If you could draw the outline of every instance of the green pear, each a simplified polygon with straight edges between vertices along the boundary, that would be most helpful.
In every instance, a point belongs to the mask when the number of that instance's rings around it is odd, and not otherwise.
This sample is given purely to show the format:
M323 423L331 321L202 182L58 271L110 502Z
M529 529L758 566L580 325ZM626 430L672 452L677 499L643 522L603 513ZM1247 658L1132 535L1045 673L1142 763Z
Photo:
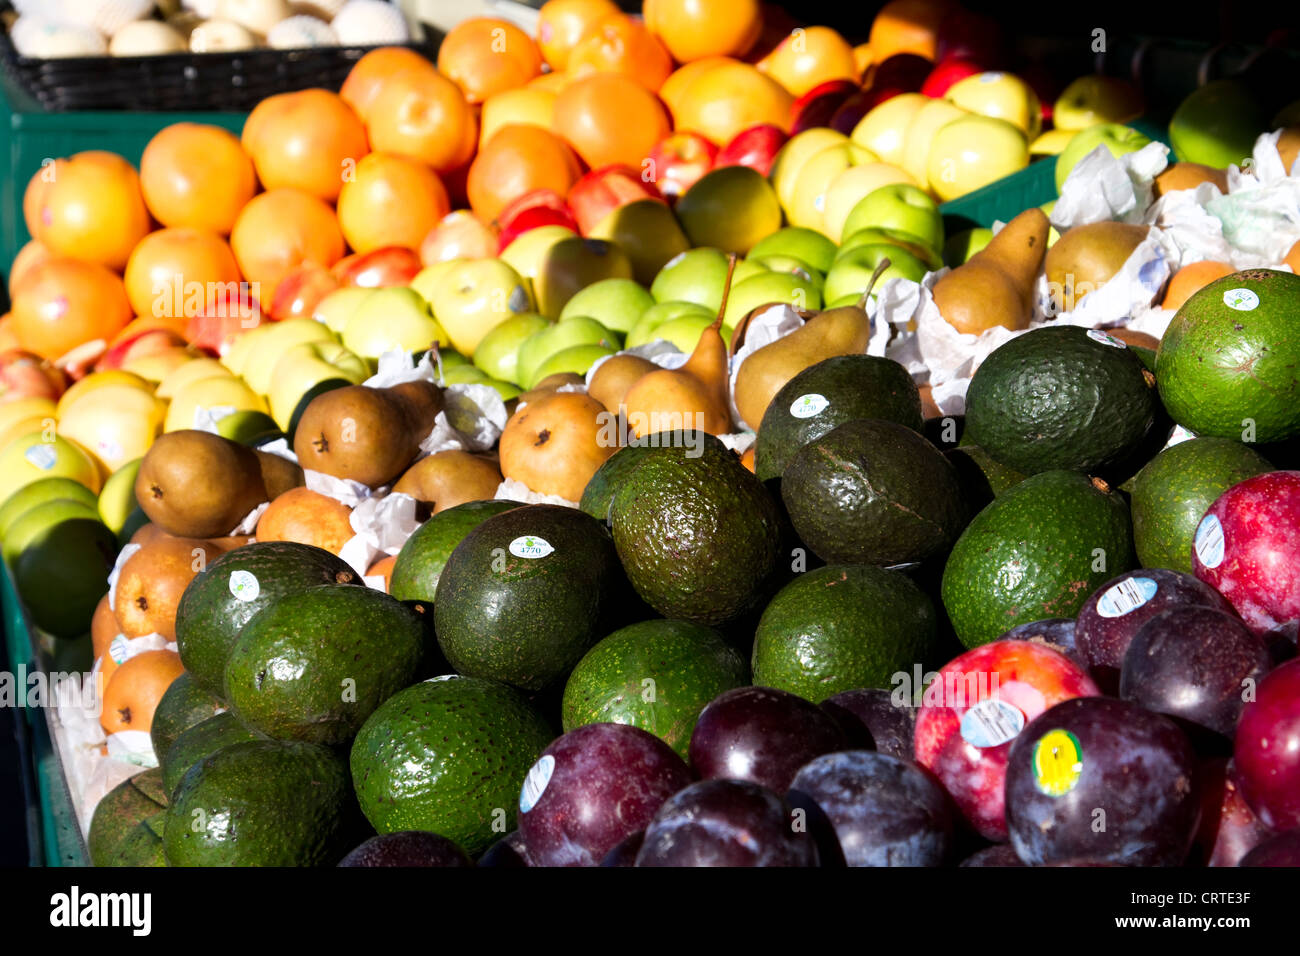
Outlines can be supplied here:
M670 208L663 202L653 199L642 199L620 206L609 214L588 233L590 238L605 239L615 243L629 256L636 282L648 285L664 265L674 257L690 248L690 243Z

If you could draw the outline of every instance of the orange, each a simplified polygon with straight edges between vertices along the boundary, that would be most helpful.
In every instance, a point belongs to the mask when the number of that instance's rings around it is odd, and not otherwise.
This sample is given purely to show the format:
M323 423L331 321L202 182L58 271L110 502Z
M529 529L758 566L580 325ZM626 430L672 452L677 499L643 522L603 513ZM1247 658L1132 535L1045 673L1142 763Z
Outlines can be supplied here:
M511 124L524 124L535 125L548 130L552 128L556 93L546 89L534 88L530 86L500 93L488 99L482 106L480 117L479 148L491 139L492 135L503 126Z
M548 188L564 196L581 174L579 162L570 147L558 136L546 130L530 125L512 124L501 128L483 148L470 166L467 183L467 192L472 210L485 222L494 222L503 208L516 198L535 189Z
M21 350L21 345L14 330L12 312L0 314L0 351Z
M366 111L362 113L373 150L401 154L426 163L440 174L465 164L473 155L477 139L477 121L474 110L455 83L431 69L400 72L385 81Z
M672 60L664 46L644 25L628 16L619 15L605 19L588 32L572 51L568 59L567 72L575 77L594 72L616 72L628 75L651 91L657 91L673 71Z
M912 53L935 61L937 46L937 33L942 21L954 12L956 5L952 0L891 0L881 8L872 22L869 39L873 61L878 64L891 56L902 53Z
M17 291L35 267L50 259L52 254L46 247L37 240L31 239L17 252L9 271L8 286L10 301L16 296Z
M681 93L674 114L674 128L694 130L721 147L749 126L768 123L789 132L791 107L795 98L784 87L749 64L733 63L720 65L702 73Z
M191 123L177 123L162 129L150 141L143 152L140 175L143 195L149 211L162 226L207 230L224 236L229 234L240 211L258 190L253 163L234 134L220 127Z
M762 17L758 0L644 0L643 15L647 27L661 39L675 60L684 63L712 56L742 57L754 46L762 31Z
M264 310L269 310L276 286L284 275L303 262L313 262L328 268L344 255L344 241L334 211L327 203L309 193L294 188L278 188L260 194L247 204L237 220L231 234L230 243L241 273L249 283L256 283L256 294Z
M770 54L757 64L758 68L783 86L797 98L822 83L839 79L844 79L857 82L858 76L853 47L837 32L827 27L813 26L806 28L797 28L782 41Z
M434 66L429 60L409 48L401 47L382 47L365 53L350 70L338 94L364 121L371 105L387 80L399 73L410 71L436 73Z
M201 312L215 290L237 286L241 277L234 256L227 242L215 233L187 228L168 228L152 232L139 243L129 259L124 276L128 298L136 315L167 319L187 318Z
M99 264L114 270L122 270L135 244L150 230L150 219L141 190L140 178L130 163L116 154L103 151L89 151L76 154L66 162L57 164L55 178L40 191L37 229L33 235L56 254Z
M557 94L574 78L565 71L553 71L547 73L543 73L526 84L526 88L545 91Z
M101 339L107 343L132 319L132 311L123 283L113 272L100 265L62 257L53 257L33 269L13 301L13 331L24 349L54 361L80 345Z
M574 81L561 92L555 102L555 129L592 169L614 164L624 164L639 169L651 148L672 129L668 114L657 97L634 79L619 73L594 73Z
M250 113L243 130L242 144L253 160L258 176L264 188L295 187L331 202L337 198L345 176L369 151L365 127L351 107L335 93L322 89L308 89L274 95L263 100Z
M1160 306L1163 309L1176 311L1197 291L1211 282L1238 271L1232 266L1223 262L1211 260L1204 260L1183 266L1172 275L1166 287L1165 294Z
M541 73L542 56L533 40L517 26L505 20L485 17L475 17L460 22L446 35L439 49L437 66L442 73L458 85L471 105L481 103L492 95L520 87Z
M33 237L37 235L40 225L40 215L45 189L56 180L61 166L67 163L66 159L45 160L29 181L24 193L23 204L24 221L29 234Z
M674 71L659 88L658 94L674 116L678 110L682 94L697 77L719 65L740 62L731 57L710 57L685 64Z
M566 70L570 53L590 30L603 20L621 13L619 7L609 0L549 0L540 7L538 22L538 46L547 63L556 71Z
M381 247L397 245L417 251L426 236L450 210L447 192L438 175L422 163L396 154L372 153L358 163L354 177L345 183L338 204L338 221L348 245L357 253L365 253Z
M1282 260L1291 267L1293 273L1300 274L1300 241L1296 241Z

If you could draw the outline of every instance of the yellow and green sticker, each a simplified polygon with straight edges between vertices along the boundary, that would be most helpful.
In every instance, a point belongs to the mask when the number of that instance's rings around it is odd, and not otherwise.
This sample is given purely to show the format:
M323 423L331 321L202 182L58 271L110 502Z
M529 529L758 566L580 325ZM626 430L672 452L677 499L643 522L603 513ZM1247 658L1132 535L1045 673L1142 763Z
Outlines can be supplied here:
M1075 787L1082 774L1083 765L1080 742L1074 734L1062 729L1054 729L1043 735L1035 745L1032 764L1034 779L1039 790L1046 794L1057 797L1065 795Z

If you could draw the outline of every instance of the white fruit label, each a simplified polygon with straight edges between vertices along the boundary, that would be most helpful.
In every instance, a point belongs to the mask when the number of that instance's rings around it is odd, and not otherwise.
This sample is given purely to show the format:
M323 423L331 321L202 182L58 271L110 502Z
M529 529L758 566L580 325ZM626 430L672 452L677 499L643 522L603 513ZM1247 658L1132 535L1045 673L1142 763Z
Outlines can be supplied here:
M538 802L547 788L555 767L555 758L548 754L543 756L530 768L522 787L519 802L519 809L521 813L528 813Z
M115 442L107 440L99 440L96 446L102 458L111 460L121 458L123 453L120 445Z
M1101 344L1121 349L1126 349L1127 345L1121 340L1103 331L1094 329L1090 330L1086 333L1089 338Z
M1171 447L1177 444L1196 438L1196 435L1181 425L1176 425L1170 435L1166 447Z
M985 748L998 746L1011 740L1019 734L1025 725L1025 716L1021 710L1004 700L989 698L974 705L961 717L960 732L964 740L976 747Z
M517 286L512 290L507 303L507 308L512 313L518 313L526 311L530 305L527 291L521 286Z
M108 655L115 663L120 664L124 663L127 658L127 653L129 641L124 634L118 634L110 643L107 651Z
M801 396L794 401L790 407L790 413L794 418L805 419L816 416L829 407L829 401L822 395L815 393L810 393Z
M516 557L532 559L541 558L553 553L554 549L545 539L534 536L522 536L513 540L508 547L509 552Z
M983 84L987 84L996 82L1003 78L1003 73L994 71L992 72L986 72L981 75L979 82Z
M1204 517L1198 527L1194 541L1194 549L1197 557L1203 566L1212 569L1217 567L1223 562L1225 545L1223 529L1218 518L1211 514Z
M1144 605L1156 595L1159 587L1154 580L1146 577L1134 577L1119 582L1104 592L1098 600L1096 608L1099 615L1105 618L1115 618L1123 616Z
M57 453L51 444L41 443L30 446L23 455L32 465L39 469L47 471L54 467L57 460Z
M257 599L260 593L260 585L256 577L251 573L245 570L234 570L229 577L228 586L231 594L237 599L243 602L251 602Z
M1238 311L1252 311L1259 305L1259 296L1251 290L1244 288L1237 288L1225 291L1223 298L1225 305Z

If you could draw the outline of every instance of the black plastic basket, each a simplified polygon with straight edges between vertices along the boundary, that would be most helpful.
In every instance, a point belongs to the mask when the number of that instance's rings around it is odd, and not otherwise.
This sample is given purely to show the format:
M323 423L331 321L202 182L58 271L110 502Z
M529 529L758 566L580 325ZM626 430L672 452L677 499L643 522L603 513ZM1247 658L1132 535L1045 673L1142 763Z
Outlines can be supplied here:
M269 95L309 88L338 90L354 63L373 47L321 47L289 50L263 49L217 53L187 53L134 57L95 56L42 59L19 56L7 31L0 26L0 63L12 82L49 112L90 111L218 111L247 112ZM442 35L426 27L420 40L402 45L434 60Z

